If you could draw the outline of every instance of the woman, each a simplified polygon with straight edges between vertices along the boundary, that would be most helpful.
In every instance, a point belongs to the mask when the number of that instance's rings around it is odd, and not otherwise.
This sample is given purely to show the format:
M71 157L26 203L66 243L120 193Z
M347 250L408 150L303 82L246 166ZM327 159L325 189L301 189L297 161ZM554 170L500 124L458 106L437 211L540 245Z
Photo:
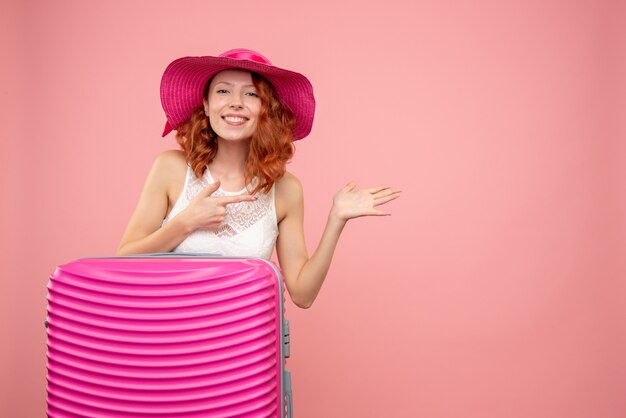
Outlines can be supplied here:
M273 66L265 57L251 50L235 49L215 57L185 57L172 62L165 71L161 84L161 99L168 120L163 136L176 128L181 151L166 151L157 157L149 174L137 206L118 249L118 255L158 252L186 252L217 253L227 256L270 257L275 246L287 289L294 303L303 308L310 307L322 286L340 235L347 221L355 217L389 215L375 208L400 196L399 191L385 185L357 191L354 181L335 194L324 233L313 255L308 256L303 231L303 190L298 178L286 171L286 164L293 155L292 141L305 137L311 130L315 103L310 82L300 74Z

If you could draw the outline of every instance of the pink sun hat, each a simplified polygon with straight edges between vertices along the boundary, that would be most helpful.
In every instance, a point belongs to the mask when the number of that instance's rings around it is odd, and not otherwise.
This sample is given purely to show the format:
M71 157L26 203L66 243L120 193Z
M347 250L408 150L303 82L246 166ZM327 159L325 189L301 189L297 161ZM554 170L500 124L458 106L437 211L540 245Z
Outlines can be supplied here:
M314 117L315 103L312 86L309 80L301 74L273 66L269 60L257 52L247 49L239 48L224 52L217 57L209 56L179 58L168 65L162 77L160 89L161 101L167 120L162 136L165 136L190 118L193 111L203 103L203 90L208 80L218 72L231 68L242 69L258 73L267 79L273 86L282 103L294 113L296 121L293 131L293 141L306 137L310 133Z

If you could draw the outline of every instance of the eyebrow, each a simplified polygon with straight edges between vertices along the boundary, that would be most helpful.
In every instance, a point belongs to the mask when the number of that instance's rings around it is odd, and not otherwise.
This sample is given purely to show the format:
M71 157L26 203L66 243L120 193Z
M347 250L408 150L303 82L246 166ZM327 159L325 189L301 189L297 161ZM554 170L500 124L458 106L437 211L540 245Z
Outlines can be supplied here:
M231 86L234 84L232 83L227 82L223 81L219 81L221 82L218 82L214 85L222 84L226 84ZM245 84L247 85L243 85L243 87L256 87L252 84Z

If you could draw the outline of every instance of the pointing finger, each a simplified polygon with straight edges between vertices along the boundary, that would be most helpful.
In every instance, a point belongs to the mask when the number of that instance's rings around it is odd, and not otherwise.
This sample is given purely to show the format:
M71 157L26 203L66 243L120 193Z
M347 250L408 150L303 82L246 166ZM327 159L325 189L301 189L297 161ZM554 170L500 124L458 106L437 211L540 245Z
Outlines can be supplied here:
M236 203L248 201L253 201L257 200L257 197L252 195L246 194L245 195L231 196L220 197L219 200L220 203L226 205L234 203Z

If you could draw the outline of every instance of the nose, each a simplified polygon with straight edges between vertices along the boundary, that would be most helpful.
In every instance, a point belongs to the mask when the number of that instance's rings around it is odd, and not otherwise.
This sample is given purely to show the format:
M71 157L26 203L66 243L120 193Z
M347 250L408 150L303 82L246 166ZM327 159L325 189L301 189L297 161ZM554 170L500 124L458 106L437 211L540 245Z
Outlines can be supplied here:
M241 109L243 108L242 101L241 97L237 94L233 94L232 96L231 94L231 101L229 105L230 108L235 109Z

